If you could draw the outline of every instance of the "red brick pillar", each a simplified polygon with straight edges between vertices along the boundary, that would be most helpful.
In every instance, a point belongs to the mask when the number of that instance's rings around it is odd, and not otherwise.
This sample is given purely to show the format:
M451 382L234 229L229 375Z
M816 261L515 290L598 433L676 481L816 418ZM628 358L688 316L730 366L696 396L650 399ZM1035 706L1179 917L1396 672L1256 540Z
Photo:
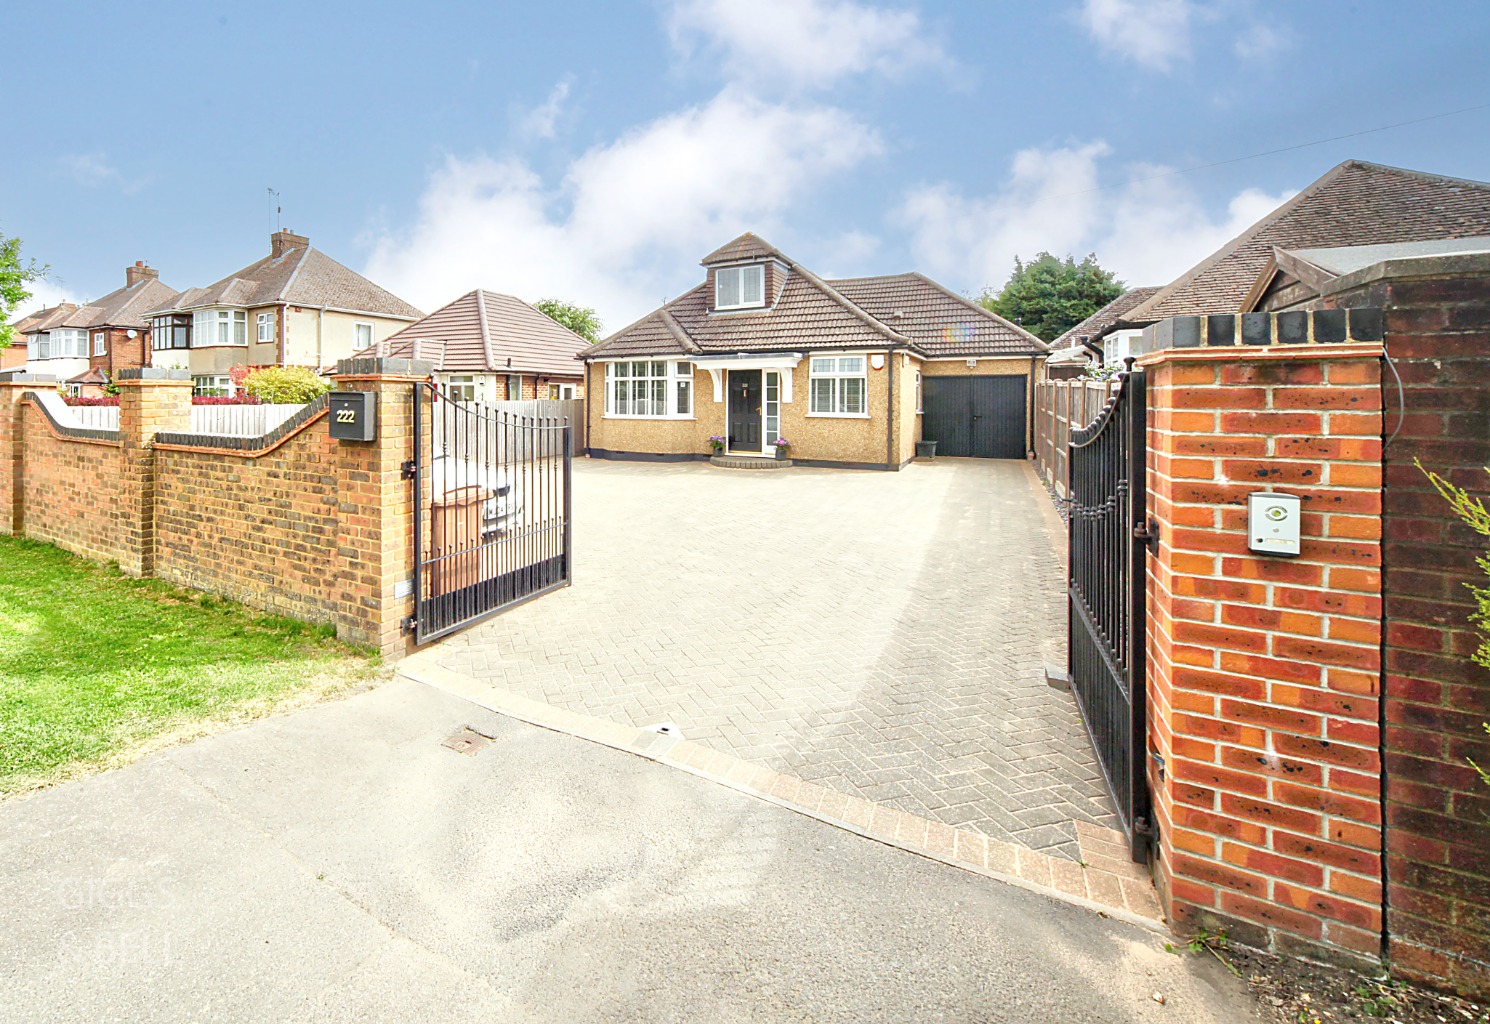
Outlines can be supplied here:
M413 457L413 407L419 382L428 380L433 366L429 361L391 358L340 360L334 378L337 391L371 391L377 394L377 435L374 441L338 441L335 466L340 493L338 542L341 550L340 590L336 596L339 636L377 648L385 658L398 658L412 649L412 640L402 631L402 621L413 614L413 485L401 475L403 463Z
M119 428L121 444L120 486L121 496L119 517L117 524L120 569L132 576L151 576L154 570L155 464L153 441L158 432L190 432L192 383L188 371L149 367L121 369L114 379L120 390Z
M0 534L24 536L23 480L24 466L24 420L21 398L28 391L53 389L57 385L54 377L44 377L19 371L10 371L0 375Z
M1381 667L1381 496L1380 327L1346 336L1344 313L1183 319L1166 323L1190 345L1143 357L1149 381L1150 504L1162 542L1149 564L1150 744L1160 760L1150 765L1160 856L1157 877L1171 923L1181 932L1221 928L1248 945L1349 958L1380 956L1382 915L1378 686ZM1302 549L1299 557L1258 556L1247 549L1247 495L1266 489L1302 498ZM1261 338L1268 347L1233 345L1242 337Z

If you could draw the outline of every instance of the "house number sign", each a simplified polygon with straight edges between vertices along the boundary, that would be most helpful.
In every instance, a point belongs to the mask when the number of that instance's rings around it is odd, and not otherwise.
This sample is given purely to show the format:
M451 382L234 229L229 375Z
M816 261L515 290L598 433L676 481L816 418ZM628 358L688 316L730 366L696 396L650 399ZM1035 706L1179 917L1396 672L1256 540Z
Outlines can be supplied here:
M377 392L334 392L329 395L330 423L330 437L344 441L371 441L376 439Z

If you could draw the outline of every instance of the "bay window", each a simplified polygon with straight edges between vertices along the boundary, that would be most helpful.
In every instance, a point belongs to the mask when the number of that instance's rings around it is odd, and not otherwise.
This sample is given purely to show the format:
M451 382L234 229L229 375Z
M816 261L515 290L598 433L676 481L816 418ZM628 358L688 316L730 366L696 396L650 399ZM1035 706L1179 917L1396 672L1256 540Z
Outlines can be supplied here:
M764 306L764 268L761 264L751 266L718 268L715 272L715 282L716 292L714 309L758 308Z
M692 363L657 360L641 360L605 364L605 411L607 416L653 418L692 418L692 389L693 367Z
M189 314L173 314L154 317L152 321L152 350L186 349L190 347L190 337L192 318Z
M193 395L197 396L218 397L231 397L234 393L234 385L230 375L204 375L202 376L193 376Z
M212 346L247 346L247 310L215 309L197 310L193 315L192 330L192 347L196 348Z
M88 346L88 331L80 329L55 329L49 332L33 335L36 344L28 348L28 358L42 359L69 358L87 358L89 353Z
M822 415L865 416L867 383L864 356L813 357L810 366L810 414Z

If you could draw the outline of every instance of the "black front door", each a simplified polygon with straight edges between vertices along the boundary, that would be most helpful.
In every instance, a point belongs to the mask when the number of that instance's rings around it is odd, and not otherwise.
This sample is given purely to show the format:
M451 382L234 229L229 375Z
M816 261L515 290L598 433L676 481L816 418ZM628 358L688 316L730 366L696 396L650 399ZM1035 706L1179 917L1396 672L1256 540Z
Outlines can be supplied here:
M740 371L731 370L729 374L729 450L740 452L762 452L761 413L763 396L762 370Z

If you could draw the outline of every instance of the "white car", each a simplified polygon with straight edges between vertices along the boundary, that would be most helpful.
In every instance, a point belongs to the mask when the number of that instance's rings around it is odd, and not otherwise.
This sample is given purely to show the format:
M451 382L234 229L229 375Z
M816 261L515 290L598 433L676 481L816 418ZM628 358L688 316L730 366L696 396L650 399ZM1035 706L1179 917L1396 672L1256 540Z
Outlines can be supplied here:
M428 470L431 500L435 504L451 500L459 489L473 487L492 495L482 503L482 519L481 540L485 542L501 535L511 529L522 510L522 502L510 471L497 466L481 465L448 453L435 455Z

